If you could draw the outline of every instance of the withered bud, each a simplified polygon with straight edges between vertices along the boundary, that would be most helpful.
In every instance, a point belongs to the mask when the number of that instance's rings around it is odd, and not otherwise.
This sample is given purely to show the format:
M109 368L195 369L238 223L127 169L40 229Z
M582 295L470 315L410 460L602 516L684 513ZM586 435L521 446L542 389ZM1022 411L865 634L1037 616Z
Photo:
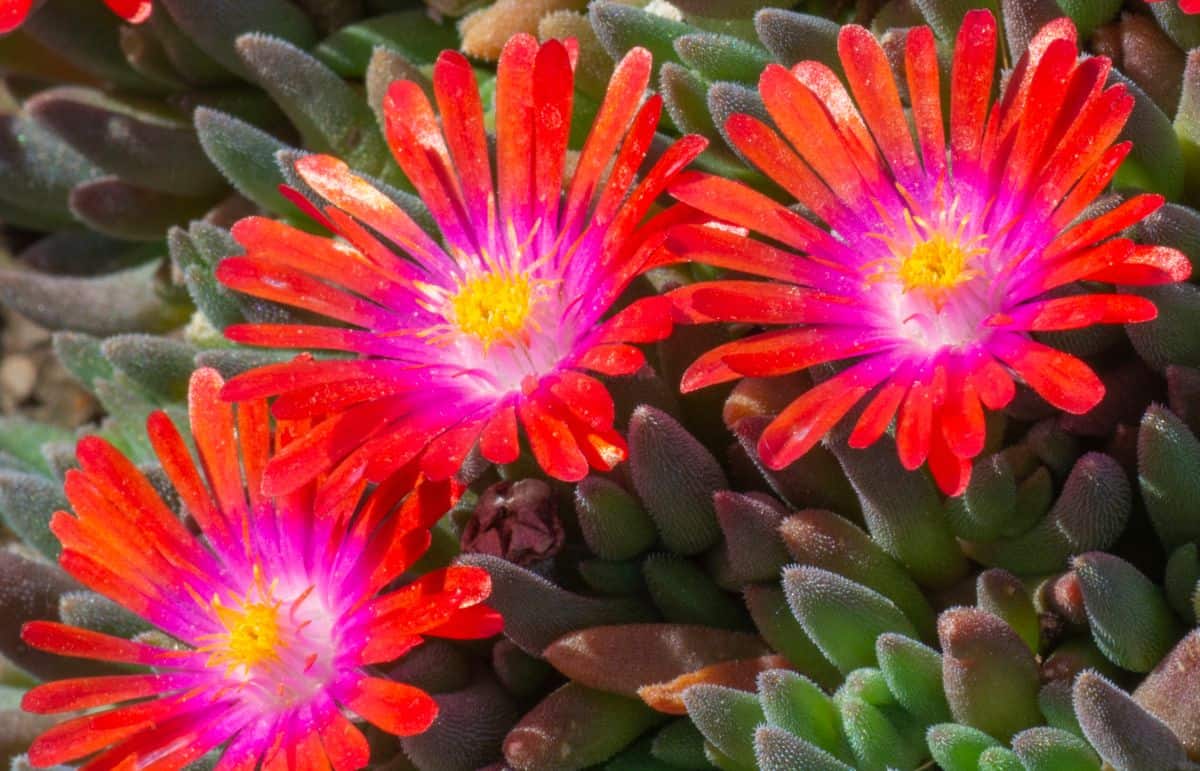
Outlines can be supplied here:
M519 565L527 567L552 557L561 549L564 541L564 532L558 516L552 489L546 482L537 479L498 482L485 490L474 510L474 515L463 530L461 544L464 552L494 555Z

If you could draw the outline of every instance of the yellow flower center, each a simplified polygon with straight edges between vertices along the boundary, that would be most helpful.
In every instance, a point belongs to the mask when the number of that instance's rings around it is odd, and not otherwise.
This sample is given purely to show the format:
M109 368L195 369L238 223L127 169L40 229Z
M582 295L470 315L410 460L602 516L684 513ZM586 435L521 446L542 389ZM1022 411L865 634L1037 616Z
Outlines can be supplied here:
M972 277L966 266L971 253L966 250L955 240L948 240L940 233L927 240L916 244L908 255L903 259L899 268L899 275L905 292L920 289L934 294L951 288Z
M535 301L532 281L525 276L504 272L494 272L472 278L463 283L450 301L454 325L463 333L478 339L486 349L497 343L510 341L519 336L525 328Z
M228 630L227 654L229 663L243 666L248 669L268 660L277 659L280 640L277 606L260 603L254 603L246 606L239 611L221 608L219 613Z

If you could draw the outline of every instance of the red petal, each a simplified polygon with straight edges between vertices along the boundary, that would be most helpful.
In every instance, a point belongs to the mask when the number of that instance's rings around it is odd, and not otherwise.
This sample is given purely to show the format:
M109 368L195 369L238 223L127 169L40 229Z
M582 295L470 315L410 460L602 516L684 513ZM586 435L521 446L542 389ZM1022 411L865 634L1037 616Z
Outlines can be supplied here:
M448 149L461 184L468 212L472 218L476 233L483 233L490 226L489 213L494 217L492 182L482 104L472 66L464 56L456 51L446 50L439 55L433 69L433 85Z
M759 91L770 115L785 137L832 191L852 209L868 205L870 194L859 168L867 158L851 153L843 134L830 112L830 106L808 85L804 84L791 72L778 64L770 64L762 72L759 82ZM875 168L867 177L873 178L882 176L882 170ZM854 109L848 105L848 113Z
M572 371L565 371L548 380L550 392L568 409L590 427L598 430L611 429L615 420L615 408L612 398L607 389L601 382L587 375Z
M517 233L524 233L532 223L532 202L534 175L534 153L533 72L538 50L537 40L527 34L516 34L503 47L497 69L495 97L497 171L500 206L500 221L515 229Z
M735 142L738 149L751 163L767 174L790 194L833 227L854 217L828 188L825 184L775 131L757 118L743 114L733 114L726 122L726 133ZM707 261L682 251L682 256L699 261ZM748 271L766 275L755 269Z
M662 98L655 94L642 105L614 161L593 214L592 221L594 225L604 226L612 221L637 179L637 173L654 138L662 109Z
M566 421L554 414L538 400L526 397L518 403L519 416L524 427L536 460L547 474L562 481L575 482L586 476L589 470L588 460L579 447Z
M1006 314L1004 323L995 325L1017 330L1044 331L1076 329L1102 323L1133 323L1153 320L1157 315L1157 309L1151 300L1133 295L1111 294L1091 294L1087 295L1057 298L1024 305Z
M331 156L311 155L296 161L296 170L306 182L326 200L375 229L402 249L426 264L449 263L450 259L436 242L420 228L404 210L364 179L353 173L345 163ZM400 260L393 257L384 264L403 275L408 271ZM387 99L391 101L398 82L389 90ZM419 91L419 87L409 84Z
M832 289L840 283L850 281L846 274L836 273L797 254L776 248L728 229L710 226L684 225L671 228L664 246L684 259L788 282Z
M533 91L535 118L533 122L534 140L534 203L545 222L556 224L563 185L564 170L573 104L574 88L574 76L570 53L562 41L550 40L540 47L534 62ZM552 238L553 228L543 228L543 238ZM610 175L610 184L615 181Z
M978 164L984 125L987 115L994 72L997 38L995 19L988 10L972 10L967 13L959 30L952 59L950 132L952 163L956 176Z
M173 666L192 656L190 651L171 651L132 641L55 622L43 621L31 621L22 626L21 641L34 648L64 656L149 666Z
M105 4L114 12L130 23L137 24L144 22L150 15L153 9L152 0L104 0Z
M880 438L890 425L911 385L913 368L908 362L898 368L895 374L881 387L879 391L863 410L848 440L848 446L858 449L867 448Z
M116 675L69 679L45 683L26 692L21 702L21 707L24 711L40 714L51 714L103 706L159 694L185 687L205 677L204 673L180 672L155 674Z
M336 683L333 689L336 698L351 710L381 729L398 736L410 736L422 733L431 725L438 715L438 705L428 694L418 688L394 681L356 675L353 680L348 678Z
M906 41L905 72L911 100L913 117L921 147L926 177L937 180L944 173L946 164L939 68L935 41L932 31L927 27L910 28Z
M432 479L444 479L458 473L464 459L474 446L485 424L484 418L466 420L440 434L430 441L421 459L421 469Z
M934 479L942 491L949 496L958 496L964 492L969 482L972 469L971 459L961 457L952 452L945 440L939 432L934 432L929 457L929 466Z
M898 456L903 466L910 471L919 468L928 457L933 429L933 416L936 406L940 404L944 390L944 369L940 364L931 368L927 366L921 377L914 381L901 407L896 430L896 441Z
M1128 285L1147 285L1173 283L1188 279L1192 272L1192 266L1188 257L1178 250L1163 246L1140 245L1135 247L1122 263L1097 271L1089 277L1095 280Z
M856 255L834 239L827 232L765 195L735 181L693 172L684 172L679 175L669 188L670 194L678 200L711 216L748 228L791 247L833 259L853 263Z
M767 427L760 438L758 447L761 458L768 467L780 470L803 455L825 436L858 401L888 375L891 362L878 358L872 358L855 365L814 387L788 405Z
M363 733L357 728L335 707L331 706L324 715L318 728L321 743L334 771L357 771L368 765L370 757L370 748Z
M457 181L437 118L423 90L414 81L396 81L389 86L384 102L387 142L402 170L415 187L449 243L463 249L477 246L468 234L472 225L465 218L465 211ZM360 197L356 189L350 198ZM339 207L355 213L339 203ZM371 220L362 218L368 224L373 224ZM430 250L435 255L442 250Z
M21 26L30 12L33 0L0 0L0 34L5 34L11 32Z
M373 330L387 330L395 328L399 322L387 309L318 280L308 274L269 260L240 257L234 257L222 260L215 272L217 279L230 288L257 297L317 313L330 318Z
M839 54L846 72L846 77L859 108L879 147L897 179L905 185L917 179L919 170L917 157L891 67L882 48L870 32L857 24L842 27L838 40Z
M225 382L215 369L204 368L196 371L190 379L188 398L189 419L194 440L205 472L220 509L229 522L239 523L246 514L247 507L241 470L239 463L239 444L235 435L233 406L221 399L219 394Z
M952 367L944 400L938 416L942 436L949 450L957 457L969 460L978 455L983 449L986 437L986 428L983 408L969 373L958 371L962 364Z
M638 343L655 342L667 338L671 333L673 327L670 301L664 296L654 296L635 301L608 319L602 326L596 337L596 342L601 344L618 343Z
M191 514L207 537L215 544L225 544L230 542L231 532L223 516L202 480L189 451L180 433L166 413L156 412L150 415L147 421L147 433L164 472L179 496L187 512Z
M378 619L393 615L400 616L411 634L422 633L425 629L442 623L454 611L480 603L488 597L492 588L491 578L487 571L479 567L455 565L433 571L395 591L382 595L371 602L366 611L371 618ZM437 617L433 624L429 623L429 617Z
M436 627L426 630L423 634L430 636L452 639L484 639L500 633L504 625L503 618L499 612L488 606L481 604L459 610L446 622Z
M1045 260L1049 260L1093 245L1139 222L1162 206L1165 200L1160 194L1142 194L1129 199L1111 211L1078 224L1056 238L1043 254Z
M329 470L355 449L363 445L367 440L388 429L394 421L405 413L407 401L404 397L387 397L376 401L359 405L325 420L297 440L290 443L276 454L267 465L263 481L263 491L273 496L291 492L311 480L318 474Z
M849 299L798 286L772 282L723 280L697 283L675 289L668 294L679 318L689 323L705 323L715 321L729 321L754 324L841 324L858 325L868 320L861 303L854 303Z
M480 436L480 453L492 463L505 464L514 462L520 456L520 448L515 407L510 403L505 403L497 409L496 413L489 419Z
M585 352L577 361L577 366L603 374L613 376L629 375L641 369L646 363L645 356L640 350L632 346L623 344L607 344L594 346Z
M815 326L784 330L777 337L767 338L768 333L721 346L723 361L735 372L748 377L764 377L788 374L817 364L881 351L894 343L880 336L877 330L868 328ZM737 345L754 340L753 347Z
M577 232L580 222L589 209L602 173L609 164L620 140L627 132L638 111L644 93L650 81L652 57L645 48L635 47L618 63L609 82L604 100L593 124L576 166L566 199L566 210L562 218L561 230L569 234Z
M971 378L983 404L989 409L998 410L1007 406L1015 396L1015 384L1012 377L1005 368L990 355L985 352L981 352L981 359L975 366Z
M1078 358L1016 335L1001 335L991 344L991 351L1014 370L1023 380L1049 403L1072 414L1085 414L1102 399L1105 391L1104 385L1091 369Z

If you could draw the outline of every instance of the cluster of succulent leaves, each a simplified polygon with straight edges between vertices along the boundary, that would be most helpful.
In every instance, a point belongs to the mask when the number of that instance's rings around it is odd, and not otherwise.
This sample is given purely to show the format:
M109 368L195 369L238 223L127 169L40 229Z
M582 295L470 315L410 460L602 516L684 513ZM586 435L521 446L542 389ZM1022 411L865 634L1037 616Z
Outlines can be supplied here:
M488 567L507 631L494 645L427 643L393 673L436 694L442 715L430 732L375 751L395 768L468 769L502 761L517 769L918 769L1178 769L1200 757L1200 651L1200 526L1200 288L1184 284L1145 289L1161 310L1158 320L1135 327L1054 334L1056 345L1097 361L1109 396L1087 416L1059 416L1021 398L989 427L997 444L979 460L966 495L947 502L924 473L904 472L886 440L868 451L848 451L838 437L778 473L756 466L753 447L769 415L805 384L802 376L679 397L672 386L692 357L729 330L686 329L651 354L657 373L611 383L628 426L630 459L613 474L552 487L568 543L555 558L528 569L490 554L457 554L461 525L489 483L536 475L528 465L480 470L460 508L438 525L435 557ZM48 0L19 33L0 40L0 220L13 254L0 269L0 301L52 330L61 363L98 398L107 415L97 430L154 474L144 419L155 408L182 417L188 374L198 365L236 373L276 355L237 347L219 334L231 322L287 320L291 311L225 291L213 278L214 263L238 251L227 226L256 210L311 228L277 186L302 187L289 162L305 151L330 152L346 160L419 218L420 205L382 142L377 114L385 85L399 77L425 83L438 50L460 47L476 59L486 102L493 82L488 63L515 31L579 39L576 147L617 57L636 44L651 49L668 112L661 133L699 132L715 141L697 165L773 192L722 140L719 127L734 112L762 112L753 84L765 63L820 59L836 69L837 25L854 20L893 44L904 27L928 22L945 45L969 7L991 7L1003 21L1010 62L1042 22L1067 13L1093 50L1112 56L1138 102L1125 135L1137 143L1115 186L1160 191L1171 201L1135 234L1199 257L1200 137L1200 22L1173 7L1107 0L904 0L848 2L500 0L161 0L147 25L124 26L92 0ZM59 544L46 527L73 459L74 432L17 418L0 418L0 518L16 540L0 554L0 754L17 754L46 723L15 709L22 690L34 681L95 670L28 650L17 638L18 621L44 617L126 636L156 634L116 605L76 585L54 566ZM662 284L690 280L678 270L650 277Z

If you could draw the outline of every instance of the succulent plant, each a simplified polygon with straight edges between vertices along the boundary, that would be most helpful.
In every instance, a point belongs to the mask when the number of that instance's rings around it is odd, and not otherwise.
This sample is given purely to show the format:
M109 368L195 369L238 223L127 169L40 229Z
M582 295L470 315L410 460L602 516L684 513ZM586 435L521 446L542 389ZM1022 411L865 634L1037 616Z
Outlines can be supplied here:
M360 656L364 686L345 683L274 728L299 755L259 759L298 767L321 746L334 766L402 769L871 769L1168 771L1200 767L1200 343L1200 290L1188 276L1200 244L1200 18L1188 0L803 0L535 0L166 0L112 5L140 23L127 23L93 0L43 0L0 45L0 304L53 333L53 358L100 406L96 423L0 416L0 754L17 769L75 760L115 743L114 763L144 740L101 731L104 699L70 690L76 678L130 677L131 650L162 664L191 646L186 628L113 588L126 580L153 594L134 569L110 579L95 537L130 559L140 505L179 538L220 538L200 499L258 501L264 462L247 444L236 479L217 459L233 428L212 434L219 380L291 372L274 409L283 445L328 447L304 438L332 407L389 395L368 378L345 387L298 379L319 366L369 369L385 356L367 345L325 352L317 339L244 330L336 330L325 311L394 286L406 258L395 233L463 254L431 189L471 185L469 157L507 201L514 81L497 72L527 64L532 105L569 99L561 169L550 152L527 154L545 190L527 199L559 206L558 177L592 179L580 206L637 211L636 222L598 220L597 234L638 232L625 281L593 318L627 337L585 337L601 375L578 375L574 358L537 395L537 415L500 400L492 433L475 414L426 438L412 422L392 427L435 460L378 443L355 455L374 425L360 419L338 446L267 491L282 511L306 511L305 540L355 522L387 522L355 548L406 575L388 587L416 620L381 633L397 655ZM1028 350L1062 353L1033 364L997 347L1012 393L949 371L962 398L947 408L946 383L895 361L877 370L802 352L813 330L865 311L793 303L800 247L786 238L848 238L837 181L838 149L818 136L826 116L869 157L851 173L892 181L889 153L912 120L914 164L936 163L929 137L968 144L947 92L944 115L928 112L954 77L957 38L994 28L997 66L978 64L981 105L1021 81L1026 50L1058 62L1035 84L1074 110L1108 93L1110 137L1079 140L1098 159L1061 228L1119 253L1024 309ZM211 767L253 743L250 731L167 758L167 767ZM225 626L250 634L276 591L250 582ZM519 219L485 223L521 249L555 232ZM1057 128L1033 112L1008 140L1029 150ZM484 355L526 317L505 326L481 293ZM285 264L325 255L325 273L302 286ZM237 439L251 442L266 408L241 405ZM242 658L213 661L252 666L271 653L239 637ZM782 94L812 99L806 119L789 119ZM865 355L870 341L833 336L817 342ZM464 409L442 382L431 414ZM552 94L545 76L571 69L574 89ZM288 558L308 570L321 558L305 544ZM611 149L587 151L588 134L612 136ZM147 680L110 680L141 699ZM1013 174L1033 174L1032 158L1012 158ZM145 564L188 569L173 553ZM238 269L276 260L262 277ZM641 77L661 99L642 104ZM341 732L318 737L322 715ZM185 474L184 453L203 461Z

